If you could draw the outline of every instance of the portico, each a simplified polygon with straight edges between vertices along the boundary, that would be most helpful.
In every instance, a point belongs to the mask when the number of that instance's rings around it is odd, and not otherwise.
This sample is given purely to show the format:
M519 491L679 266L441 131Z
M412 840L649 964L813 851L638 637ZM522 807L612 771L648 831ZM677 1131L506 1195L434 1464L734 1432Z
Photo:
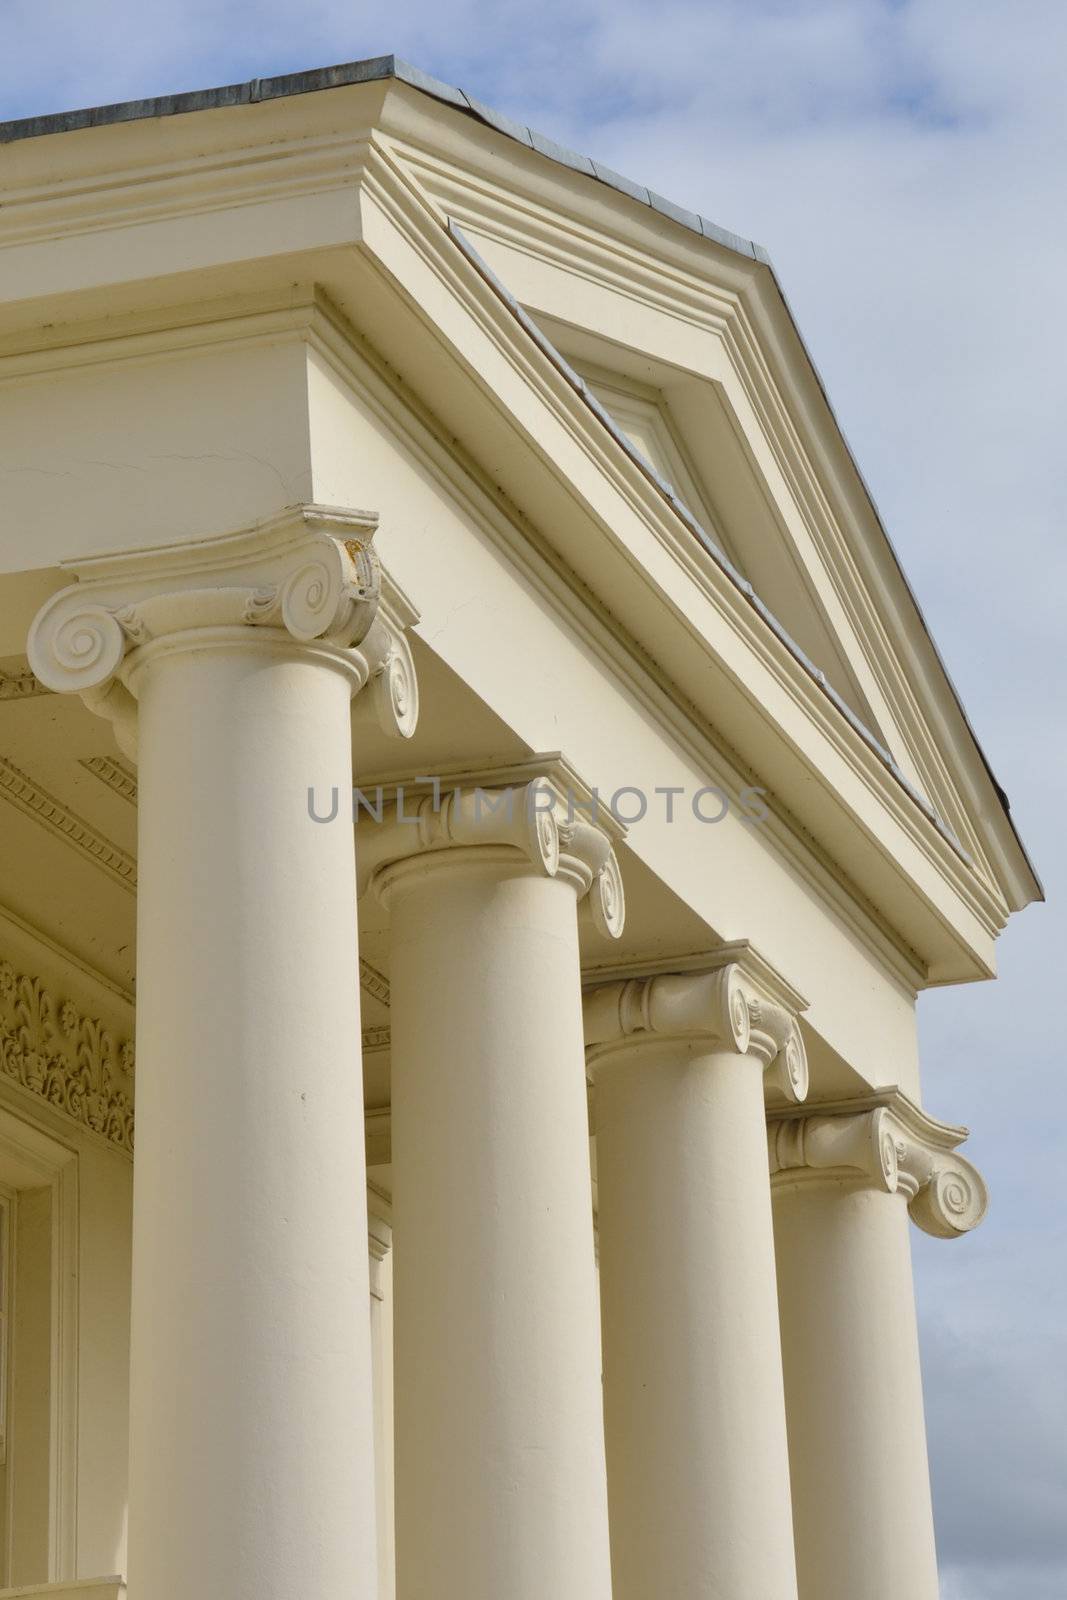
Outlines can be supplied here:
M390 61L158 112L11 134L0 312L0 703L5 888L0 895L0 1194L20 1242L3 1304L17 1358L4 1367L12 1467L40 1486L20 1537L2 1527L0 1583L155 1600L608 1600L937 1600L937 1583L908 1228L953 1239L981 1221L987 1195L916 1047L915 998L926 985L990 977L1002 925L1041 892L760 253L577 161L562 161ZM52 1377L34 1401L20 1374L45 1302Z

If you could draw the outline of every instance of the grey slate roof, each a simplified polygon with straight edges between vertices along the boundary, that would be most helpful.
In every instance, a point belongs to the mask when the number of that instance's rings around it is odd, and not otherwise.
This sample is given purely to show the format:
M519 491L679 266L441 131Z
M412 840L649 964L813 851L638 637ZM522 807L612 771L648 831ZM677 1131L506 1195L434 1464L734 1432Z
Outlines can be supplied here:
M559 144L392 54L359 61L203 90L8 121L0 124L0 144L113 124L257 103L333 88L395 79L467 114L552 161L602 183L716 245L767 267L830 413L969 732L1002 807L1010 820L1010 803L988 761L923 614L854 452L851 448L767 251L760 245L678 205L596 161ZM888 768L964 859L970 860L953 832L909 782L889 755L807 658L755 594L753 604ZM1013 823L1012 829L1040 893L1040 883Z

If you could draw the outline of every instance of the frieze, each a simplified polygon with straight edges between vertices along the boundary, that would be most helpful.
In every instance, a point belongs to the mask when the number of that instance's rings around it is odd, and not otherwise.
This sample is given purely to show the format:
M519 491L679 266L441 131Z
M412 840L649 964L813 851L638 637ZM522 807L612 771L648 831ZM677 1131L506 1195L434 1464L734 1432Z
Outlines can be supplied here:
M94 1017L83 1012L72 999L56 996L36 976L21 971L0 953L0 1072L8 1079L131 1155L134 1137L133 1077L134 1049L132 1041L118 1037Z

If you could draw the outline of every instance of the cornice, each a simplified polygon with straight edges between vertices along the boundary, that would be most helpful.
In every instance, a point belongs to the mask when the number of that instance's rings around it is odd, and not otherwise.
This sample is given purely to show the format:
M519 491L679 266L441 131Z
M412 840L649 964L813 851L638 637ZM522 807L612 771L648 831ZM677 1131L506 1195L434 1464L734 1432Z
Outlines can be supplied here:
M359 962L360 986L369 995L388 1008L391 1003L391 991L387 978L361 956Z
M79 765L121 798L135 806L137 802L138 786L135 774L120 760L105 755L97 755L80 759Z
M19 958L26 967L44 966L62 972L68 969L77 975L76 982L88 981L91 991L100 991L93 1003L93 1009L107 1009L116 1000L133 1017L134 997L132 990L106 976L98 969L35 925L20 916L8 906L0 904L0 944L10 949L28 950L32 953Z
M0 344L0 383L47 379L57 372L94 367L102 369L225 345L252 345L276 341L286 336L306 337L325 305L321 295L312 284L296 284L287 290L227 297L213 301L185 302L30 329L5 336Z
M801 1103L807 1095L809 1077L806 1052L796 1013L805 1002L747 942L727 947L686 970L656 971L584 990L583 1001L587 1065L596 1080L618 1060L647 1056L653 1062L664 1059L666 1045L698 1042L706 1049L756 1057L765 1072L773 1068L773 1081L791 1103Z
M767 1123L772 1190L831 1185L848 1189L865 1188L904 1196L911 1217L922 1230L938 1238L954 1238L978 1225L987 1213L988 1193L983 1179L974 1166L957 1152L967 1129L937 1122L897 1090L887 1089L853 1101L806 1107L803 1115L782 1113Z
M100 1021L82 1011L71 999L61 999L32 974L22 971L0 953L0 1069L5 1080L34 1095L76 1123L102 1137L122 1151L132 1155L134 1131L133 1104L133 1041L116 1037Z
M37 822L81 854L131 893L136 890L137 870L135 859L6 758L0 757L0 797Z
M19 183L10 176L6 185L0 244L10 247L47 239L51 242L109 228L142 226L149 223L178 220L200 212L299 197L357 183L362 155L372 134L372 124L356 124L345 129L304 130L287 139L278 139L276 123L256 131L246 125L240 137L215 150L196 148L190 154L79 174L45 184Z
M979 838L944 761L937 740L927 728L916 691L901 668L900 652L906 647L902 637L892 640L860 566L861 554L870 568L870 552L860 550L850 538L807 450L766 358L751 310L742 299L737 316L725 331L724 344L730 354L733 370L761 424L764 439L787 486L805 532L818 556L826 582L830 585L855 642L856 652L888 710L890 721L915 768L927 802L949 828L969 862L994 897L1003 901ZM916 668L916 680L921 683L923 668Z
M754 257L728 260L705 251L697 239L672 239L657 231L653 256L645 217L634 228L624 210L597 211L596 218L562 198L557 184L537 185L537 168L508 169L506 187L492 170L475 168L467 156L423 136L424 128L388 126L389 147L444 213L537 259L548 259L570 273L613 288L642 303L656 304L718 330L733 313L759 266Z

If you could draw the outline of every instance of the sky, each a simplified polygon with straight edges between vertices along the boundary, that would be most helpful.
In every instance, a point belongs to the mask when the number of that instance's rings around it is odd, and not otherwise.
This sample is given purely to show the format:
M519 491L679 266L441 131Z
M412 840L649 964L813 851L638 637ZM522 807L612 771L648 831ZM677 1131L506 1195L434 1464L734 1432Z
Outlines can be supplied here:
M0 119L155 95L394 52L501 110L768 247L801 327L1051 900L1015 919L1000 943L1000 982L930 993L919 1004L926 1107L973 1129L967 1150L991 1185L991 1216L974 1234L949 1244L913 1234L943 1600L1063 1600L1067 1593L1067 1401L1064 1382L1067 1254L1057 1097L1063 1090L1067 764L1064 753L1067 454L1062 442L1067 358L1067 7L1054 0L747 0L540 0L540 4L438 0L392 5L280 0L0 0Z

